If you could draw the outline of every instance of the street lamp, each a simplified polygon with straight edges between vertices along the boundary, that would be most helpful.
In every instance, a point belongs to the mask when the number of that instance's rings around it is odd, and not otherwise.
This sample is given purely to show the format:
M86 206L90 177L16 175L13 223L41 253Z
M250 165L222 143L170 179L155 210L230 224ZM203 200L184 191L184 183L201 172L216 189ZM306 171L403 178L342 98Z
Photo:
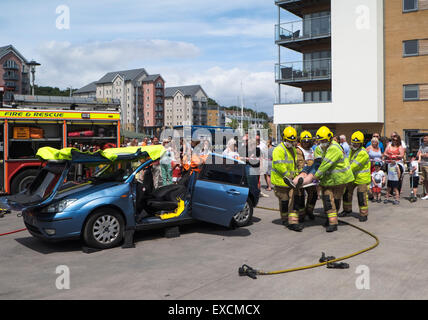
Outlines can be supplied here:
M33 60L29 62L28 65L32 74L32 94L34 97L34 90L35 76L35 72L36 66L40 66L41 64Z

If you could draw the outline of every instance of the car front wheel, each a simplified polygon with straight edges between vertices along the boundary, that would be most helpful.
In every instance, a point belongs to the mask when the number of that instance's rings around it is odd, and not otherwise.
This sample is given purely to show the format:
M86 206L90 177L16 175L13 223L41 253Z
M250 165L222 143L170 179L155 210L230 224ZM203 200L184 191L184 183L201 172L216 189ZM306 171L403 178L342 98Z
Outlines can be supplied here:
M94 212L87 221L84 228L83 235L84 242L90 247L102 249L107 249L119 245L123 238L124 230L124 220L121 214L112 208L101 208Z
M243 209L234 216L234 222L237 227L241 227L246 226L251 222L253 214L253 207L250 201L248 199L245 204Z

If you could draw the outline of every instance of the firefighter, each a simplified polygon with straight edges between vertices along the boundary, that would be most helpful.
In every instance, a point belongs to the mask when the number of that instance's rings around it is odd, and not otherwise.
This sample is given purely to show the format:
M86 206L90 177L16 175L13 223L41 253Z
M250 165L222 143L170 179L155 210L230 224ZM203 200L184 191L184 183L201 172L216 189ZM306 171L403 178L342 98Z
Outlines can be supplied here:
M313 137L309 131L303 131L300 136L300 145L296 148L297 154L297 165L300 173L305 167L311 167L314 163L314 150L312 149L313 141ZM312 220L316 219L313 213L317 198L317 193L316 186L312 186L304 189L299 189L299 219L303 222L306 215ZM307 194L307 201L305 207L305 189Z
M359 221L362 222L367 221L368 215L368 190L371 179L371 167L369 155L365 148L363 147L364 139L363 132L357 131L353 133L351 140L351 150L349 158L351 168L355 178L355 181L348 183L346 186L345 192L343 196L343 212L339 214L340 218L346 216L352 212L352 203L353 193L356 187L357 189L357 195L360 214L359 215Z
M298 209L298 200L293 197L297 196L290 184L290 182L297 174L297 159L296 150L293 145L297 140L297 131L292 127L287 127L283 132L283 142L274 149L272 156L272 166L271 181L274 186L274 192L279 201L281 219L284 225L288 223L287 227L291 230L301 232L304 226L299 222Z
M314 176L316 179L320 181L323 205L328 218L326 232L332 232L337 231L338 220L337 217L337 211L340 207L341 202L346 184L354 181L354 177L348 161L340 145L335 141L333 141L333 134L328 127L323 126L316 132L316 139L320 142L320 146L322 154L322 161Z

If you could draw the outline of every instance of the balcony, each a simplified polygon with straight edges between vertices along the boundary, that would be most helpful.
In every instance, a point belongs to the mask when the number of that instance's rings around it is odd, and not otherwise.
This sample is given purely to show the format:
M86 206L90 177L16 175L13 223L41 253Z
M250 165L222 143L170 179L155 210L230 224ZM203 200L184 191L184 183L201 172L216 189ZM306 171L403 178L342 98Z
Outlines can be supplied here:
M277 44L290 49L301 52L302 47L309 44L320 43L331 43L331 18L330 14L325 16L300 20L291 22L283 23L275 26L275 40Z
M163 99L159 98L158 97L155 101L156 104L163 104Z
M275 0L275 4L283 9L288 11L298 16L303 17L303 12L305 8L317 6L317 7L324 6L327 10L330 6L330 1L332 0L313 0L309 1L301 0Z
M19 78L18 74L17 74L13 72L5 72L3 75L3 79L6 80L12 80L16 81L20 79Z
M293 62L286 63L280 64L276 64L275 69L275 75L277 83L285 84L298 87L301 87L312 82L328 81L331 80L331 58L327 58L323 59L317 59Z
M163 96L164 95L163 90L156 90L155 95L158 96Z
M7 60L3 65L3 69L8 70L19 70L19 67L15 61L11 60Z

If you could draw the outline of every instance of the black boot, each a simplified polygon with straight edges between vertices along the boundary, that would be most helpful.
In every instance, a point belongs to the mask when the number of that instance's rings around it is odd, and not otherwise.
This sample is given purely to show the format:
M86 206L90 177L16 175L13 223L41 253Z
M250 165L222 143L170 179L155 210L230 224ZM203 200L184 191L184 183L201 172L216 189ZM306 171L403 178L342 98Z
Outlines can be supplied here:
M326 232L332 232L337 231L337 225L329 225L328 227L327 225Z
M314 212L309 212L311 213L307 213L308 216L310 220L314 220L315 218L314 214L312 213Z
M343 210L342 212L337 215L340 217L345 217L349 216L352 212L353 211L349 211Z
M297 185L296 183L296 188L298 189L302 187L304 180L301 176L298 180Z
M303 228L303 224L299 223L300 224L290 224L288 225L288 229L293 231L300 232L302 231L304 227Z
M360 222L364 222L368 220L368 216L365 216L359 215L359 220Z

